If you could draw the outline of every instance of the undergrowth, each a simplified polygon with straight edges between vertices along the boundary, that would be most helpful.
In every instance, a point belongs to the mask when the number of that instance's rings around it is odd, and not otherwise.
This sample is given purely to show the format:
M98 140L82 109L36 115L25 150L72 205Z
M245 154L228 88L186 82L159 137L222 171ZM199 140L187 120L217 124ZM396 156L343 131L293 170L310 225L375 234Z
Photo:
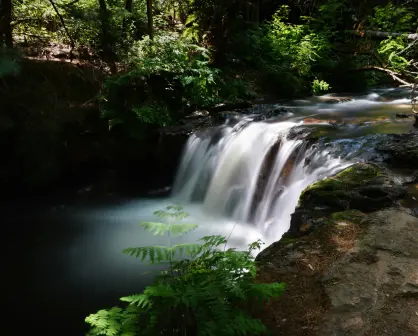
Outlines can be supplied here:
M262 242L259 240L249 245L245 252L226 247L227 239L221 236L205 236L196 244L172 244L172 237L184 235L195 229L198 225L173 222L185 219L189 215L179 206L169 206L164 210L156 211L155 215L165 222L147 222L140 225L155 235L167 235L167 246L152 246L127 248L123 252L131 256L157 264L167 265L166 269L157 276L154 283L145 288L144 292L120 298L127 305L101 310L87 317L86 321L91 327L89 335L124 336L147 335L268 335L267 327L259 320L252 317L250 313L272 298L280 297L286 286L282 283L263 284L255 283L256 266L252 252L261 247Z

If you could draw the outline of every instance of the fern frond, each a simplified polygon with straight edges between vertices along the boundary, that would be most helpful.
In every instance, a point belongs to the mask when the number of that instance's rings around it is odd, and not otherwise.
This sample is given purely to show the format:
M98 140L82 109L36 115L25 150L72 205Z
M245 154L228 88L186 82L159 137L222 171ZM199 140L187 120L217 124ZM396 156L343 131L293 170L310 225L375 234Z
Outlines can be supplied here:
M89 315L85 320L88 323L93 327L96 335L114 336L118 335L118 334L121 329L121 325L120 321L122 313L122 308L114 307L108 310L101 310L94 314Z
M147 295L143 294L135 294L137 295L133 295L120 298L120 300L124 302L128 302L131 305L135 305L140 308L148 308L152 306L152 302L149 299Z
M144 246L146 247L141 247L127 248L123 250L123 253L134 257L142 260L148 259L152 265L160 262L169 260L173 255L173 249L165 246Z
M143 222L139 225L141 226L147 231L153 233L154 236L158 235L162 236L168 232L170 227L170 225L165 223L153 222Z
M148 286L144 291L144 295L151 298L152 297L164 297L168 298L169 297L173 297L175 293L172 286L167 284L157 284L152 286Z
M185 234L199 227L195 224L188 223L176 224L170 224L155 222L142 222L140 225L147 231L153 233L154 235L158 235L162 236L167 233L169 232L174 235L180 235Z
M232 312L231 320L229 326L235 329L233 335L265 335L268 331L267 327L259 320L251 317L243 312L242 310L234 309Z
M284 283L273 283L269 284L253 283L252 285L251 283L251 288L250 293L252 297L265 301L271 298L276 298L280 297L285 290L286 288L286 284Z
M200 239L202 241L204 241L204 246L209 247L207 248L217 247L223 245L227 243L227 239L223 236L217 235L214 235L210 236L205 236Z
M185 223L181 223L183 224L172 224L169 229L170 233L174 235L182 235L187 233L197 228L199 226L195 224Z
M174 251L174 255L178 253L178 257L189 256L193 258L197 256L201 251L202 249L202 245L200 244L185 243L183 244L179 244L173 245L172 250Z

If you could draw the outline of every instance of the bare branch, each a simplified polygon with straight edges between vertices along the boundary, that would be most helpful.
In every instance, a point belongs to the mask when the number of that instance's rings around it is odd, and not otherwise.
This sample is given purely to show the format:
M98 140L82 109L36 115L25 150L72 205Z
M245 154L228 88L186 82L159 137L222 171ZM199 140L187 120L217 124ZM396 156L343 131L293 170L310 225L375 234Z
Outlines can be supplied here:
M72 53L75 46L74 40L73 39L68 29L62 16L59 12L53 0L49 0L60 20L67 35L70 40L71 49L70 52L70 58L72 58Z
M396 54L398 56L404 53L408 50L410 49L418 43L418 39L414 40L407 46L407 47Z
M396 81L401 83L406 86L411 87L413 87L414 84L407 82L399 77L402 75L391 70L383 68L376 66L371 66L373 65L370 66L366 66L361 68L353 69L356 71L378 71L387 73L390 76Z
M73 5L81 0L74 0L66 4L58 5L60 7L67 7Z

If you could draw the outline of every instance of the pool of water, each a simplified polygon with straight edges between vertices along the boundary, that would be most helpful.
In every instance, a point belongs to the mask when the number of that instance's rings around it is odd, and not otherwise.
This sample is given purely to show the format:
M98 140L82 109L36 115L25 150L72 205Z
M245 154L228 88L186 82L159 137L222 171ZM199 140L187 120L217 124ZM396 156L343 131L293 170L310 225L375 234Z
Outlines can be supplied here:
M118 304L119 297L141 291L149 283L158 269L122 253L123 248L150 245L161 245L166 243L166 237L155 237L143 230L138 223L145 221L157 221L153 212L175 202L169 199L121 199L112 201L97 199L89 202L67 199L65 203L59 203L56 199L21 203L2 208L3 235L2 254L3 275L6 279L5 303L10 314L7 328L9 332L20 330L18 336L38 332L43 335L82 335L86 326L83 321L87 315L103 308ZM181 238L174 239L174 242L192 242L203 236L213 234L231 235L231 244L238 247L244 247L249 243L261 237L254 227L203 213L197 205L188 205L186 210L190 212L190 217L186 221L200 224L199 229Z

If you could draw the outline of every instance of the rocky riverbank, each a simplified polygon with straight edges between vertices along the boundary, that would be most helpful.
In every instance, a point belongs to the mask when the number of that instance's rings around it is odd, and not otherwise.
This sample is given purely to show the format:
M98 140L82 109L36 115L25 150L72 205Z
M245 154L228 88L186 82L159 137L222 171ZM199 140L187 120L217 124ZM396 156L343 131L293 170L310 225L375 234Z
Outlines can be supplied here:
M282 281L287 283L288 289L282 298L269 304L262 318L274 331L274 335L316 335L326 336L361 335L370 336L391 335L410 336L418 334L418 232L418 219L414 215L418 203L405 207L403 201L408 198L414 200L409 191L418 187L413 178L408 181L408 185L383 166L370 163L359 163L346 169L335 176L316 183L307 188L300 197L299 204L292 218L290 230L281 240L264 250L257 258L260 263L258 278L262 282ZM416 134L411 133L393 137L390 142L384 142L376 149L385 153L387 161L405 166L405 161L399 159L406 157L408 161L414 157L417 146Z

